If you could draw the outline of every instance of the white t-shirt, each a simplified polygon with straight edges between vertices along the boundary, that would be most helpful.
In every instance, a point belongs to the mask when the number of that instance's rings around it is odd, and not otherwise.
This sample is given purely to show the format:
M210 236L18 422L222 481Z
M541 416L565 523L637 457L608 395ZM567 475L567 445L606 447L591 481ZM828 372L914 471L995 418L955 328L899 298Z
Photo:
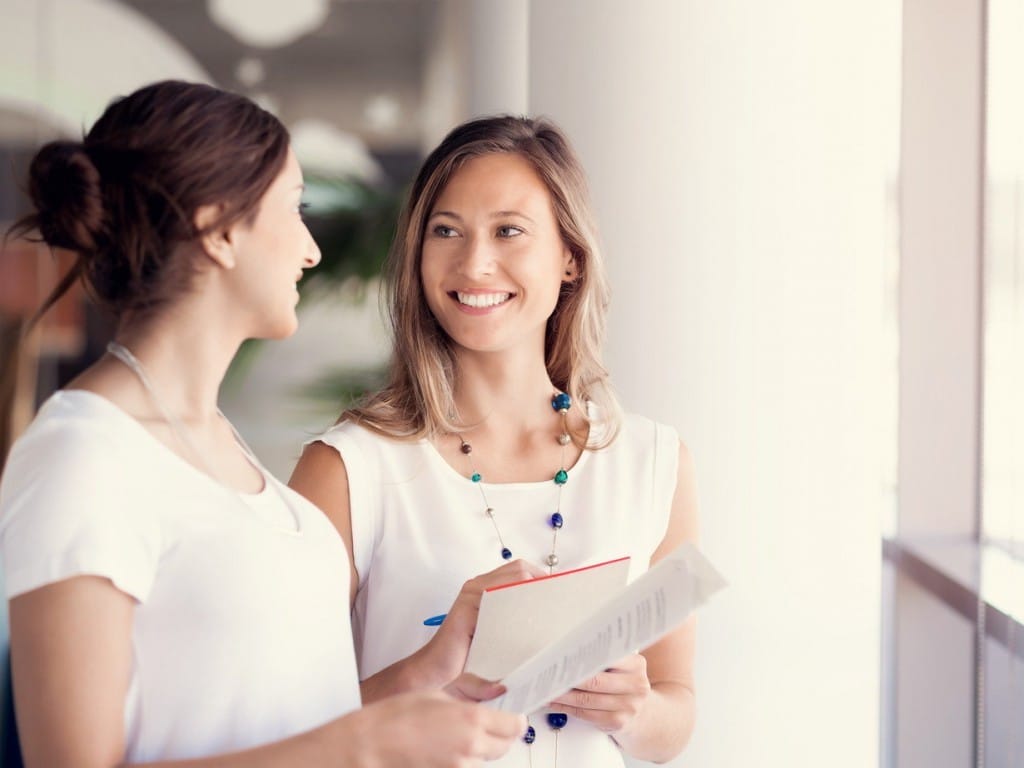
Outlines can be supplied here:
M257 494L241 494L221 485L180 458L110 401L89 392L74 390L55 393L13 448L0 485L0 542L8 598L76 575L101 575L137 601L133 622L131 681L124 708L128 763L208 756L279 740L320 725L360 706L348 610L349 571L345 546L334 528L319 509L265 473L265 489Z
M353 616L360 675L363 679L417 650L431 639L437 627L425 626L423 620L446 612L466 580L502 565L501 547L482 500L479 488L470 481L468 463L464 475L452 468L428 441L402 442L385 438L350 422L343 422L316 438L338 450L346 466L350 491L354 563L360 579ZM647 570L651 556L665 535L677 477L679 440L674 429L633 414L626 417L619 435L607 449L583 452L560 496L564 525L557 537L558 570L566 570L630 555L630 580ZM558 489L552 481L499 484L483 483L488 502L496 511L501 535L513 555L543 566L551 550L552 530L548 522L558 503ZM573 718L559 734L558 764L599 768L624 765L620 751L608 736ZM498 765L543 768L554 766L554 739L541 712L530 718L537 733L530 758L525 744L517 741Z

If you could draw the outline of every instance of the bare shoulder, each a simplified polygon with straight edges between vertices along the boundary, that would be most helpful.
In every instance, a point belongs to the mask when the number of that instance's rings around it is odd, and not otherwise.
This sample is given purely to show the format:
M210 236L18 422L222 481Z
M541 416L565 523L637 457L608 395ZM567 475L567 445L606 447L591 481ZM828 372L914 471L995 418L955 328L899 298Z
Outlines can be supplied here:
M695 465L693 455L685 442L681 438L678 442L678 466L679 472L676 484L684 482L693 485L695 481Z
M333 519L339 513L348 514L348 477L344 461L337 449L321 441L317 440L306 445L288 482L289 486L319 507Z

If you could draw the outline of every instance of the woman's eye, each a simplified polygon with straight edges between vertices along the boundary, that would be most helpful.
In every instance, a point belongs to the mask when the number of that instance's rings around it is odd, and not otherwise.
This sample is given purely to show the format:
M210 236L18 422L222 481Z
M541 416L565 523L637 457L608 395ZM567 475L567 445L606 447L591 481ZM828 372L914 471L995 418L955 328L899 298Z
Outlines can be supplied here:
M501 238L511 238L523 234L523 230L517 226L511 225L505 225L498 228L497 235Z
M297 212L303 217L305 217L307 213L310 208L310 204L306 202L300 202L297 208Z
M436 237L449 238L457 236L456 230L446 225L438 224L433 227L432 232Z

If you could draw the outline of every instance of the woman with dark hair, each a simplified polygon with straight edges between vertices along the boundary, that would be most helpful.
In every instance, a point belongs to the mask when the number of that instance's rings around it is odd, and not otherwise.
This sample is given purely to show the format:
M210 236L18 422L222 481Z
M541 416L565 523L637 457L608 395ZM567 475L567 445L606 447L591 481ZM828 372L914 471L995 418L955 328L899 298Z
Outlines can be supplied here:
M10 612L15 701L23 752L28 766L100 766L190 760L189 765L466 766L503 752L522 719L457 699L494 696L497 686L463 678L450 690L398 696L361 710L347 603L349 571L343 542L322 512L268 474L216 406L219 385L240 343L249 337L282 338L296 330L296 282L320 255L301 218L302 174L280 121L243 97L202 85L163 81L113 102L81 142L56 142L41 148L30 168L30 192L35 211L14 229L76 253L78 261L42 308L41 313L76 279L118 319L116 335L104 357L48 400L13 449L0 486L0 540Z
M327 512L351 548L353 620L364 700L425 683L441 684L458 676L466 659L482 588L628 556L633 578L698 533L692 461L673 429L638 415L622 416L601 361L608 288L582 168L563 133L548 120L511 117L475 119L454 129L426 159L412 187L389 257L387 286L394 342L389 382L306 448L290 484ZM642 652L631 655L552 703L547 711L534 713L523 739L502 758L502 766L621 768L624 755L663 762L682 751L695 718L693 663L695 629L692 620Z

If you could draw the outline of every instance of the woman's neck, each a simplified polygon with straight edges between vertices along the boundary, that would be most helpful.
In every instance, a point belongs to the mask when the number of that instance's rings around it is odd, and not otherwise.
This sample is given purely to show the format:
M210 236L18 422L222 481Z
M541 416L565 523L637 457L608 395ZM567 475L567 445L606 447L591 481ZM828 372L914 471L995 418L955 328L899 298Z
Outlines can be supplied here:
M209 424L217 418L219 389L228 367L242 340L227 332L225 328L202 313L180 304L140 323L124 318L115 336L115 341L127 349L141 365L154 391L145 393L143 400L158 399L162 406L184 422L199 425ZM127 373L133 380L139 378L119 360L113 360L114 366L107 366L110 375L100 377L109 380L111 386L120 389ZM141 402L138 411L150 411ZM130 379L125 385L128 392L132 388Z
M556 391L541 357L537 356L532 359L515 359L507 355L465 355L459 359L454 396L460 420L468 426L484 426L488 429L496 429L517 431L550 428L552 413L550 407L551 397Z

